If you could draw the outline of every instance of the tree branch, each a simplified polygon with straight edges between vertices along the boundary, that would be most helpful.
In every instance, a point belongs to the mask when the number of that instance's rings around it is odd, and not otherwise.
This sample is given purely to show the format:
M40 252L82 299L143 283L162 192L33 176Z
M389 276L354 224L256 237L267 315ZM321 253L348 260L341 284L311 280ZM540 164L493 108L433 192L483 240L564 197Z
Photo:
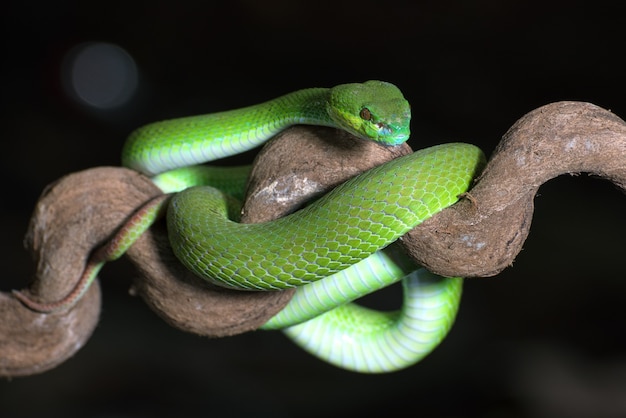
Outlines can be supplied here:
M512 263L528 234L532 218L534 197L541 184L561 174L585 172L607 179L626 191L626 124L610 112L588 103L560 102L542 107L525 115L506 133L474 187L460 202L424 222L402 238L401 243L419 263L442 275L471 277L495 275ZM43 301L56 301L72 290L92 249L106 241L141 204L160 193L148 178L125 168L101 167L69 175L48 187L35 207L25 242L35 261L36 271L29 290L34 298ZM243 210L243 222L261 222L279 217L300 207L309 200L361 172L411 151L408 146L385 148L368 141L356 141L344 132L322 127L295 127L279 135L264 148L255 161ZM281 309L290 299L293 292L240 292L213 287L186 271L171 252L164 223L159 222L138 240L127 254L141 273L131 288L165 321L182 330L211 337L229 336L256 329ZM97 324L100 308L100 290L96 282L81 301L68 311L46 315L32 312L8 294L0 293L0 376L15 376L39 373L55 366L70 357L85 344Z

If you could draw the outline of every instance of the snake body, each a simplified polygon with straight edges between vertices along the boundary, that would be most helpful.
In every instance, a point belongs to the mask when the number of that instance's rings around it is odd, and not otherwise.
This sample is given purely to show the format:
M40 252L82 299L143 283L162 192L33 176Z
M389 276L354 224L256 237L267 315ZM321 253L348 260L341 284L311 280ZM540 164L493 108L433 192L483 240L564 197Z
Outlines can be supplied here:
M433 214L457 201L457 196L466 191L475 174L474 166L466 162L478 159L476 148L466 144L446 144L419 151L396 159L354 178L339 186L310 206L275 221L258 224L243 224L229 220L237 215L237 206L229 205L227 195L214 188L189 188L173 196L167 214L168 233L175 254L187 268L215 284L236 289L261 290L277 290L301 286L333 274L362 260L388 245ZM381 193L380 186L384 182L385 190Z
M304 209L284 218L261 224L237 224L238 206L230 195L240 195L249 169L245 167L232 168L228 174L199 164L239 153L258 146L286 127L297 124L325 125L343 129L358 137L394 147L409 138L410 107L400 91L393 84L377 81L358 84L345 84L330 88L304 89L261 104L229 111L152 123L133 132L124 146L122 163L151 177L166 192L177 192L169 200L163 199L147 212L158 213L160 205L167 205L167 224L172 248L182 263L200 277L222 286L244 290L273 290L298 287L295 296L285 309L265 324L264 329L285 329L285 333L310 352L335 365L360 372L382 372L400 369L418 361L439 343L451 326L460 300L461 279L433 276L401 256L390 256L391 244L409 230L438 211L454 203L469 187L484 161L483 153L472 145L456 143L429 148L397 159L355 177ZM400 312L379 312L348 303L364 294L403 279L405 299ZM124 237L135 236L144 229L125 233ZM130 246L132 240L123 238L124 246ZM145 229L147 222L133 222Z

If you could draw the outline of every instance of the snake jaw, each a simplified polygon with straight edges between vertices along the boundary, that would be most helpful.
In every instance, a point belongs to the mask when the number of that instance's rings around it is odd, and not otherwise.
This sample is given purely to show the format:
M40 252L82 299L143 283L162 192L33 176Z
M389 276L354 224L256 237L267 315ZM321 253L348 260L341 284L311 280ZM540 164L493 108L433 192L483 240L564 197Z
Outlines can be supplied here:
M408 127L410 118L410 116L406 117L398 118L391 123L388 119L377 121L372 124L372 129L374 132L369 134L368 138L384 146L397 146L407 141L410 135L410 131Z
M390 146L394 146L399 145L408 140L409 134L399 130L393 128L387 124L383 123L376 124L379 132L377 142L383 145Z

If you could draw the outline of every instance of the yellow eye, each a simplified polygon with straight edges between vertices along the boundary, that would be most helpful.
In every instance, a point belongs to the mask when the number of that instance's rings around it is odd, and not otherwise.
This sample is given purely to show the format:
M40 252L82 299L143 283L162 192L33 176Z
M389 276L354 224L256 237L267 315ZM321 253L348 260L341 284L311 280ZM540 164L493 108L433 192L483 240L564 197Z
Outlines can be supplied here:
M366 121L370 121L372 119L372 115L369 109L367 108L363 108L360 112L360 114L359 114L362 119Z

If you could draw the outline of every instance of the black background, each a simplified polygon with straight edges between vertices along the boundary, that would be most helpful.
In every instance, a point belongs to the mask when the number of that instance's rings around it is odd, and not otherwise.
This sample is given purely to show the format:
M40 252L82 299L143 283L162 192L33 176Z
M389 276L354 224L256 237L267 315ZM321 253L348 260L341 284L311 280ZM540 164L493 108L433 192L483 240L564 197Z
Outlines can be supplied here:
M512 123L531 109L557 100L587 100L625 117L624 12L595 1L584 5L569 1L361 1L235 0L224 2L159 1L139 2L109 0L82 2L6 2L0 15L2 31L0 173L4 179L0 220L2 291L26 285L33 267L21 244L33 206L44 186L65 174L95 166L119 164L119 153L127 132L144 123L167 117L211 112L256 103L300 88L374 79L389 80L402 88L413 109L411 146L417 148L443 142L462 141L478 144L489 154ZM0 381L0 417L45 417L268 416L274 417L387 415L404 414L423 417L626 417L625 283L623 266L625 197L610 184L584 176L554 179L540 189L530 237L513 266L494 278L468 280L459 317L448 339L423 362L402 372L372 376L341 371L308 356L279 333L256 332L221 340L208 340L170 328L126 291L134 272L124 260L108 266L100 276L104 291L102 319L92 338L74 358L43 375ZM127 106L102 112L79 104L64 91L62 61L76 44L96 41L117 44L132 56L140 71L139 91Z

